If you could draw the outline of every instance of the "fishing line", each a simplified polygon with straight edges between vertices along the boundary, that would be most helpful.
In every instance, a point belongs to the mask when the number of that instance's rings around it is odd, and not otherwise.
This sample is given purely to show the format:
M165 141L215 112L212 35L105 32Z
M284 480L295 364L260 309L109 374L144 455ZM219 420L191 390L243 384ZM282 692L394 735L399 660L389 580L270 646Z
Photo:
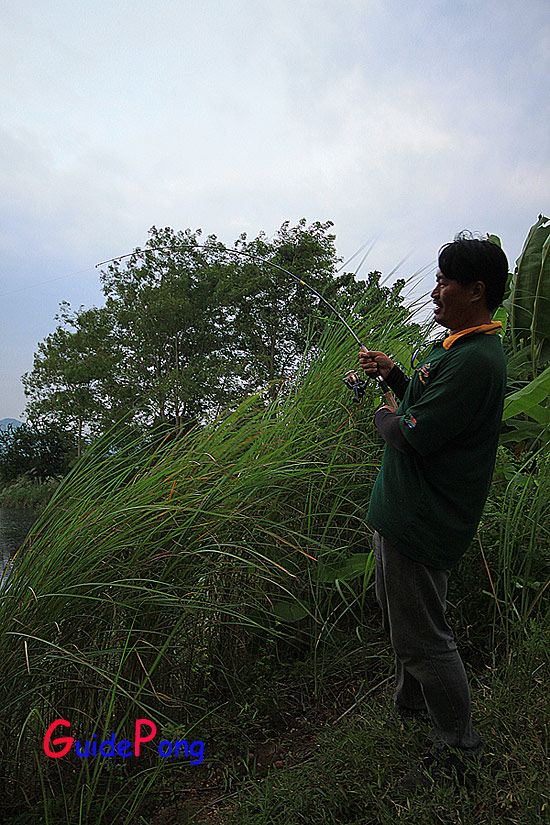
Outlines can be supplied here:
M245 257L255 262L259 260L262 264L270 266L282 272L290 277L297 283L301 284L324 303L336 316L361 347L365 346L353 329L333 304L322 295L310 284L289 270L278 264L246 251L227 248L223 244L218 244L216 250L222 249L229 254L238 255ZM157 247L140 250L105 260L96 264L96 268L112 263L118 264L122 260L137 255L145 255L150 252L173 250L173 246L166 245ZM355 401L360 401L368 384L356 375L355 371L349 371L344 378L346 385L355 392ZM375 376L388 403L395 403L389 387L381 376ZM187 244L183 243L179 246L190 249L198 248L209 249L205 244Z
M63 279L93 271L95 267L89 267L86 269L80 270L62 275L36 283L27 285L19 288L2 293L0 293L0 297L4 297L44 285Z

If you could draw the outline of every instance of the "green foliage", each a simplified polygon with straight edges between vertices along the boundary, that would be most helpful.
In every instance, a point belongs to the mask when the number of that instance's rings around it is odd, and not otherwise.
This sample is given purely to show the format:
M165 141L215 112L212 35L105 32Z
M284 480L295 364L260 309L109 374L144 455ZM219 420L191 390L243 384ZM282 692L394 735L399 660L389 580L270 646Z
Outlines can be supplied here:
M153 226L144 251L137 249L124 266L114 261L101 275L107 310L113 319L114 335L124 356L116 386L111 387L113 402L134 410L137 423L158 424L172 423L177 429L219 405L224 397L224 390L231 396L226 377L226 367L230 354L226 346L227 309L220 300L220 284L226 265L221 261L215 237L208 238L204 248L197 247L198 234L188 230L176 233L170 228L159 230Z
M458 790L452 782L407 795L397 787L398 781L426 751L429 727L414 721L404 728L390 716L391 698L377 687L385 670L352 700L339 702L328 721L319 721L305 753L300 741L293 751L293 742L283 739L280 749L280 767L270 771L265 778L253 777L237 786L236 795L223 801L222 817L230 825L294 825L307 822L313 825L430 825L437 823L453 825L543 825L549 809L548 788L549 725L546 684L550 676L550 665L547 655L547 638L534 635L522 649L531 648L532 666L525 668L516 665L505 674L497 665L485 667L473 680L473 708L477 728L488 744L485 762L475 791ZM337 718L351 710L343 719Z
M493 639L500 637L507 654L506 661L528 636L535 619L537 626L548 618L550 607L550 452L543 448L525 458L517 458L503 447L499 447L493 484L479 536L480 547L488 577L493 616Z
M497 320L506 312L508 321L505 340L508 345L508 373L511 391L506 398L503 419L507 423L501 438L501 444L523 442L534 445L535 449L542 443L548 445L550 438L548 414L550 407L550 298L550 221L542 215L530 230L509 285L509 293Z
M0 655L4 664L0 681L0 775L9 778L9 805L25 805L16 788L26 787L27 800L38 801L37 759L44 788L62 783L65 802L55 821L73 822L83 797L87 806L81 821L110 822L116 813L116 789L139 790L128 775L116 776L104 760L89 764L47 760L39 751L46 724L65 717L82 736L126 728L129 720L144 716L164 725L200 725L204 714L241 694L262 650L273 645L279 658L313 653L313 678L319 688L325 649L337 648L344 628L359 628L371 562L364 556L369 537L363 510L378 469L380 446L370 419L377 386L372 386L358 406L341 380L350 363L357 363L357 345L342 328L333 324L270 405L255 395L211 424L167 437L129 440L125 432L96 441L65 479L36 524L10 572L9 585L0 598ZM411 332L405 325L396 325L386 304L377 304L363 323L390 344ZM163 763L150 754L139 768L154 771ZM16 758L5 738L21 736Z
M503 415L503 420L507 420L511 417L523 412L529 413L534 409L541 410L545 408L540 407L541 402L546 401L550 393L550 367L548 367L530 382L519 390L506 397Z
M263 233L251 242L243 234L235 244L235 250L247 257L236 259L228 272L224 297L235 316L227 334L235 352L234 368L244 391L255 392L269 384L271 399L276 396L280 383L296 370L306 350L317 344L327 324L339 324L338 320L321 300L307 288L269 265L281 266L306 281L327 300L341 309L344 315L351 315L359 325L383 303L399 325L409 314L402 305L401 291L405 281L398 281L391 288L380 285L380 272L370 272L365 281L356 281L352 273L337 274L338 260L334 246L335 236L329 233L333 224L316 222L307 227L303 218L294 228L285 222L270 242Z
M53 478L49 478L45 481L41 483L32 480L26 476L21 476L15 481L5 484L0 490L0 506L12 508L29 508L33 510L42 509L48 502L59 485L60 481Z
M293 228L286 221L271 241L262 233L251 241L243 234L229 251L212 235L199 245L200 232L152 228L146 245L123 261L113 261L101 275L106 307L73 313L63 304L57 330L39 345L32 371L23 378L28 399L27 415L34 420L55 421L75 432L81 445L86 436L96 437L122 419L138 427L167 426L178 432L221 411L246 395L269 388L269 400L274 400L283 382L295 374L306 351L318 344L326 326L340 323L317 296L275 267L281 266L306 281L364 328L364 319L384 307L399 325L408 317L401 300L402 280L390 287L381 285L379 272L370 273L366 281L357 281L352 273L338 274L338 263L330 222L307 225L304 218ZM367 327L365 334L370 339L373 329Z
M502 326L498 333L503 339L507 330L508 320L508 316L503 306L500 306L492 316L492 322L501 322Z
M106 309L80 309L79 313L71 312L69 305L64 301L56 318L60 323L54 332L38 345L38 350L34 357L33 369L21 378L27 398L26 414L30 421L56 426L73 433L78 443L78 453L81 454L86 435L98 435L113 418L113 403L117 411L124 399L119 387L123 359L120 347L114 336L113 319Z
M530 342L533 363L537 360L545 343L550 340L550 258L549 254L550 244L550 219L540 215L537 221L531 228L520 256L516 264L516 269L510 285L510 293L506 305L510 318L510 327L513 346L515 350L523 343Z
M363 688L355 688L352 698L340 700L328 721L319 722L307 755L283 741L279 755L281 767L262 780L252 777L242 783L235 802L223 812L229 822L241 825L290 824L303 821L325 825L336 823L392 823L397 820L416 825L430 825L435 822L475 825L524 825L546 821L549 805L547 775L550 740L547 687L550 676L550 489L549 456L542 451L523 462L500 447L492 490L479 535L478 553L473 547L451 579L449 606L461 650L471 681L475 725L487 744L486 756L476 792L468 793L449 784L407 798L396 784L426 750L428 727L414 720L404 728L390 716L391 660L379 662Z
M320 566L318 575L319 581L335 583L337 581L351 581L360 577L367 577L369 580L373 572L373 557L371 553L355 553L336 564L332 564L328 563Z
M10 426L4 431L0 431L0 479L4 481L13 481L21 476L25 475L39 482L43 482L48 478L62 475L68 471L71 452L73 446L66 434L53 427L38 429L28 425L24 424L14 428Z
M267 657L279 664L284 682L299 657L307 661L308 687L317 700L331 686L324 669L327 659L348 656L343 640L359 639L361 659L370 657L377 638L367 621L372 607L370 533L364 522L365 507L380 464L381 444L372 425L372 408L380 401L374 384L358 406L340 379L348 367L357 363L357 346L336 322L330 323L271 401L254 395L208 424L137 438L116 430L93 444L64 480L16 558L0 598L0 708L0 770L5 810L33 822L28 809L42 807L35 820L102 825L135 821L136 812L169 771L168 763L149 752L139 764L109 760L48 760L40 747L46 726L57 717L70 719L73 730L84 737L114 731L124 739L135 717L152 718L165 730L193 729L208 741L217 733L211 716L221 708L235 736L240 727L239 707L261 700L249 692ZM537 707L534 680L519 684L527 644L542 628L550 594L544 564L547 549L548 465L542 451L533 469L501 450L494 497L481 536L487 562L485 612L476 613L485 638L504 632L508 650L506 696L486 710L484 729L498 740L497 755L510 753L511 731L523 731L514 715L500 727L499 714L510 712L510 684ZM391 795L396 770L410 768L411 747L396 747L394 733L381 742L381 714L369 709L379 678L368 689L364 725L331 723L334 751L326 738L308 770L296 772L280 792L265 784L265 802L256 797L240 821L261 822L295 822L394 821L397 808ZM408 358L425 336L371 285L371 294L349 316L359 336L372 346ZM437 816L459 823L463 806L437 793L424 803L425 823ZM528 672L545 677L539 651L532 644ZM487 780L496 808L508 802L502 787ZM540 812L528 782L521 809ZM469 811L480 822L492 822L485 803ZM188 781L188 765L168 774L175 785ZM398 808L410 822L422 822L415 807ZM489 694L500 678L483 668ZM517 767L505 764L502 770L517 778ZM529 760L521 763L521 776L527 776ZM536 752L537 765L542 764L542 745Z

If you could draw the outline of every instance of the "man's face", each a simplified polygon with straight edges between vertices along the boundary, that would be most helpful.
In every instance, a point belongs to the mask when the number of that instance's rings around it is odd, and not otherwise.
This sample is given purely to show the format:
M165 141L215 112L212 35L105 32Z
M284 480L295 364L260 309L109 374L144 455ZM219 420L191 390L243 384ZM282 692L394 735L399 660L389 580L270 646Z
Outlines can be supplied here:
M447 279L439 269L436 276L436 285L431 295L435 305L434 318L436 322L452 331L458 331L475 325L475 321L472 317L479 305L474 299L474 285L470 284L465 286L454 280Z

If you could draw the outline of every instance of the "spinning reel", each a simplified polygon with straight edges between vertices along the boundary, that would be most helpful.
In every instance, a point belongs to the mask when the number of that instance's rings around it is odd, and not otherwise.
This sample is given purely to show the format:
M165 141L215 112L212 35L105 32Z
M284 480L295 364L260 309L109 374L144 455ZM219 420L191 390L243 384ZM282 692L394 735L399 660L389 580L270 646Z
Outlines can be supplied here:
M361 378L354 370L349 370L343 378L345 385L354 392L354 400L356 403L360 403L368 385L366 380Z

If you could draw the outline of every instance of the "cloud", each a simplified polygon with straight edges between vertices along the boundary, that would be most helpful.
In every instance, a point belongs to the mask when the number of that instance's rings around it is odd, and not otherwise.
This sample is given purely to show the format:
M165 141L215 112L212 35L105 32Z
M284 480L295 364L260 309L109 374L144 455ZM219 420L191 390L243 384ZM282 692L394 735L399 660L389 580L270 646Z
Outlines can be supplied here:
M284 219L334 220L340 254L348 257L369 238L379 237L366 265L388 271L411 250L413 254L403 269L413 271L433 260L439 246L462 228L500 233L511 260L517 257L528 229L540 212L548 212L549 149L547 78L550 56L550 30L545 3L534 0L489 1L474 8L468 2L351 0L274 0L269 4L238 0L227 4L137 0L131 4L58 0L37 16L34 0L8 0L0 33L0 75L4 100L0 153L0 271L5 285L35 282L80 269L144 243L151 224L204 229L230 243L241 231L274 233ZM25 327L47 329L58 301L69 296L77 306L97 293L86 283L68 279L47 287L31 311L33 291L14 313Z

